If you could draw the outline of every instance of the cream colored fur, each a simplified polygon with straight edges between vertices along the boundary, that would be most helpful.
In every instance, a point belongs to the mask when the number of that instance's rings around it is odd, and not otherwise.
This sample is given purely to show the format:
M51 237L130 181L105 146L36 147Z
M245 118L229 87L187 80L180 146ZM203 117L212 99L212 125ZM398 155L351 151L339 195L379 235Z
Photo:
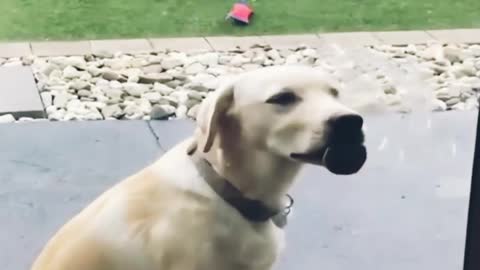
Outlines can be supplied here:
M196 145L198 153L210 161L217 172L228 180L250 198L262 200L269 205L278 207L285 203L283 199L303 164L289 158L291 152L309 151L324 142L324 123L332 116L354 112L340 103L335 95L338 89L328 76L315 69L296 66L285 66L262 69L246 73L222 86L203 102L197 121L198 127L193 136L180 143L165 154L157 161L108 190L62 227L46 245L32 266L32 270L202 270L271 269L283 248L283 232L271 222L257 224L249 222L219 197L200 176L187 153L188 148ZM288 88L302 99L295 108L285 109L264 102L271 96Z

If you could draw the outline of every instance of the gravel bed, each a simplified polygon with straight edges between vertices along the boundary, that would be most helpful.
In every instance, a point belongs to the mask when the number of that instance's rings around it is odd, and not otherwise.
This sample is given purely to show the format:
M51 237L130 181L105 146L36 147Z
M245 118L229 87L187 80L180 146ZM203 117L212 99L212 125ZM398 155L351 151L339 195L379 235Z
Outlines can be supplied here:
M279 51L267 46L255 46L246 50L234 50L226 52L205 52L187 53L175 51L168 51L134 54L100 52L96 54L79 57L32 57L0 59L0 66L31 65L49 120L55 121L84 120L150 119L195 118L199 105L208 93L214 90L222 80L236 74L266 66L300 64L313 66L326 70L341 83L351 100L366 107L379 104L400 112L408 112L420 102L430 111L471 110L478 107L477 98L480 91L480 45L431 44L425 45L391 46L386 45L347 49L334 46L316 49L303 46ZM33 121L28 118L14 119L10 116L1 116L0 122Z

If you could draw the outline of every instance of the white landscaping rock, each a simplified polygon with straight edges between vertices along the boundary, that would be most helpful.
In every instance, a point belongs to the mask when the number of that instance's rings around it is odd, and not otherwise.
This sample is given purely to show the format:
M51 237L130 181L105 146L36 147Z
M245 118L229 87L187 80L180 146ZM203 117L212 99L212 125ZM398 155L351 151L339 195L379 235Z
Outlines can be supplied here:
M456 105L461 102L461 99L456 97L453 97L449 99L445 102L448 107L451 107Z
M11 114L6 114L4 115L0 115L0 123L11 123L15 122L15 117Z
M122 83L121 83L118 81L111 81L109 82L105 80L100 80L97 82L97 86L104 87L110 87L114 89L122 89L123 87Z
M219 59L219 54L217 53L212 53L214 52L210 53L202 54L194 58L199 62L199 63L205 66L212 67L218 65Z
M465 108L463 109L470 111L470 110L474 110L478 109L478 104L479 106L477 98L474 97L472 98L467 99L465 103Z
M92 92L91 91L82 89L83 90L79 90L77 93L78 96L81 97L86 98L91 96L92 94Z
M266 55L271 59L273 60L277 60L282 58L282 57L279 52L278 50L274 49L267 51Z
M131 67L129 58L121 57L123 58L113 59L108 59L104 61L104 64L105 66L117 71L126 69L127 68Z
M61 92L54 96L54 98L53 103L56 107L61 108L65 107L70 100L74 98L71 94L63 92Z
M124 104L126 105L124 109L124 113L125 112L127 116L142 115L143 117L143 114L140 109L138 104L136 102L132 101L125 101Z
M151 105L150 101L144 98L139 98L141 99L136 100L136 102L138 105L138 107L143 114L146 115L150 113L152 109L152 105Z
M480 57L480 45L478 44L475 44L471 45L468 49L469 53L470 51L471 56L476 58Z
M150 116L152 120L162 120L167 118L171 116L175 113L175 107L174 107L170 105L155 105L154 107L153 105L151 112L150 111Z
M95 52L92 54L96 57L101 58L113 58L114 56L114 54L108 51L104 50L99 50Z
M144 85L136 83L130 83L128 82L123 84L123 89L124 87L125 92L132 96L137 97L139 97L148 90L148 87Z
M187 115L189 117L192 119L196 119L200 106L200 104L196 104L188 110Z
M186 105L181 105L176 109L175 114L178 119L183 119L187 117L187 115L188 109Z
M153 86L153 90L163 95L168 95L175 91L174 89L164 84L159 83L155 83Z
M87 69L87 73L88 72L93 76L97 76L101 75L103 71L101 71L103 70L96 67L88 67Z
M245 64L250 62L251 61L247 58L241 55L236 55L231 59L229 64L234 67L239 67Z
M4 63L3 66L4 67L18 67L23 66L23 65L22 61L14 61L8 62L8 61Z
M18 120L19 123L32 122L34 122L36 119L29 117L20 117Z
M301 61L302 57L300 55L296 54L292 54L288 56L285 61L285 64L289 65L293 64L297 64Z
M190 92L187 92L187 97L188 95L189 100L192 99L198 101L202 101L206 96L205 92L192 91L188 91Z
M302 51L301 50L301 54L305 57L317 58L318 55L316 50L314 49L306 49Z
M218 63L221 65L229 65L231 60L232 60L233 56L231 55L221 55L219 58Z
M209 88L205 85L201 83L197 82L191 82L193 83L186 84L185 87L186 89L190 89L199 92L208 92L209 90Z
M465 103L461 102L459 102L457 103L452 106L451 107L452 110L457 110L461 111L465 110Z
M161 65L163 69L171 69L177 67L182 66L184 62L183 62L181 58L177 57L173 57L171 56L162 60Z
M47 107L51 106L52 104L52 100L53 98L51 93L49 92L43 92L41 93L40 94L41 98L44 106Z
M188 75L194 75L199 73L205 70L207 68L200 63L195 63L191 64L185 68L185 73Z
M148 92L143 94L142 97L149 101L151 103L158 103L160 101L162 97L160 93L156 92Z
M143 119L145 116L141 113L135 113L133 114L129 114L125 116L125 119L132 120L143 120Z
M76 80L70 83L70 87L76 90L89 89L90 89L90 84L86 81L80 80Z
M423 58L423 59L428 61L431 60L440 60L444 58L444 51L442 45L437 43L438 44L433 44L423 51L421 51L418 53L419 57Z
M152 65L160 64L165 57L167 55L163 53L159 53L155 55L148 55L147 57L147 61Z
M140 76L138 75L130 75L132 76L128 76L127 82L138 83L140 80Z
M263 54L256 55L256 56L252 58L251 62L254 64L260 65L264 65L268 59L266 55L267 54L261 53Z
M471 62L465 62L462 64L456 63L451 67L451 71L454 75L457 78L461 78L467 76L475 76L476 71L473 63Z
M465 54L460 48L456 46L451 45L446 47L443 50L443 56L451 63L460 62L465 58Z
M252 64L246 64L241 67L246 71L250 71L255 70L261 68L261 66L260 65L251 63Z
M81 72L76 69L72 66L67 66L63 71L63 78L67 79L71 79L80 78L81 74L82 76Z
M300 46L279 50L268 47L254 47L244 50L239 49L221 52L213 52L209 51L189 53L171 51L133 54L97 52L92 55L65 57L17 57L6 59L0 58L0 65L31 65L49 120L129 119L151 119L190 118L195 119L199 105L208 93L217 89L222 81L226 81L238 74L266 66L278 65L301 65L314 66L324 70L340 83L363 92L362 95L371 96L384 104L394 107L398 111L408 111L406 99L421 92L431 94L433 111L458 110L472 110L478 107L476 97L480 91L480 45L452 44L447 45L437 44L396 46L385 45L373 46L363 51L354 49L328 50ZM373 82L366 85L358 84L364 77Z
M102 90L106 97L119 100L123 97L121 96L125 93L120 89L114 88L106 88Z
M114 81L124 82L127 81L127 78L124 76L120 74L113 71L107 71L109 70L105 71L104 71L102 76L105 80Z
M434 99L432 103L432 110L435 111L446 111L447 109L447 105L443 101L438 99Z
M160 73L164 71L164 70L161 64L153 64L146 66L142 68L143 73L147 74L152 73Z
M119 105L118 104L114 104L114 105L107 106L102 109L101 111L105 119L108 118L118 118L122 116L123 116L123 111Z
M170 75L166 73L150 73L152 74L143 75L139 76L139 78L138 82L146 84L150 84L158 82L159 83L163 83L171 81L174 79L173 76Z
M61 57L56 57L50 58L49 62L56 65L60 68L63 69L69 66L81 69L86 69L87 65L85 58L77 56L64 57L60 56Z
M66 112L64 109L57 109L53 107L49 107L52 108L54 108L54 110L50 110L50 113L48 115L48 119L55 121L59 121L63 120L64 117ZM48 114L48 111L47 112Z

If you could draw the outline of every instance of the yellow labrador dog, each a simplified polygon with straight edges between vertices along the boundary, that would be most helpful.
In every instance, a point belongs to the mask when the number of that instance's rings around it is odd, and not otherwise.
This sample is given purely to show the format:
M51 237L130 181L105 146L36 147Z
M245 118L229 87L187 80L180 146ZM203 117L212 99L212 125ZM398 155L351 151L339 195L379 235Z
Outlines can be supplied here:
M177 145L148 167L124 180L105 192L59 230L47 244L33 265L32 270L246 270L266 270L272 268L283 246L282 221L289 203L287 193L303 164L313 164L323 166L334 174L354 174L360 170L367 158L362 129L363 120L360 115L340 102L339 91L326 75L313 68L300 66L282 66L265 68L245 73L225 84L205 99L198 114L196 131L192 137Z

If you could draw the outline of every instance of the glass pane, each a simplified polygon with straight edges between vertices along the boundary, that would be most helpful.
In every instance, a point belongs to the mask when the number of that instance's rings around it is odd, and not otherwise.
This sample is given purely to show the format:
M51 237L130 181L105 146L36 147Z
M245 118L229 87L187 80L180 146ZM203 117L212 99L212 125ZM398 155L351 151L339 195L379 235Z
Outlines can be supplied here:
M10 270L27 269L59 228L98 197L123 179L138 172L175 147L194 132L195 122L191 114L192 107L198 104L224 80L238 74L272 65L302 64L323 70L334 83L339 102L363 116L368 159L359 173L346 176L335 175L322 166L306 165L288 191L295 201L286 226L286 247L272 269L333 270L367 269L410 270L436 269L441 270L461 269L463 263L470 185L476 132L479 82L479 60L478 47L463 45L438 45L378 46L345 46L338 44L323 43L314 48L302 46L280 50L259 46L227 52L185 53L170 52L146 54L139 53L110 55L120 61L99 59L92 55L67 60L96 66L93 71L97 75L83 75L93 81L86 83L94 90L98 81L110 90L120 85L122 104L112 109L121 121L108 121L99 113L101 121L76 121L76 117L60 121L0 124L0 269ZM262 237L235 250L237 237L218 244L212 232L204 230L204 236L221 252L226 243L239 258L235 265L248 265L251 258L243 254L261 254ZM238 229L250 228L249 234L258 233L254 224L235 215L235 222L223 224L227 235L236 235ZM179 256L203 243L190 243L187 235L195 235L196 230L181 230L172 225L172 232L183 239ZM209 222L214 225L224 221L215 207L235 213L236 207L212 195L216 204ZM56 70L52 78L38 74L51 68L40 69L36 65L37 87L65 79L65 70ZM172 117L160 121L150 120L152 105L170 105ZM154 76L139 75L131 66L142 66L145 60L156 62L149 70L162 70ZM106 76L96 69L111 65L122 69L126 61L133 61L122 76L116 73ZM173 159L168 177L184 175L189 166ZM261 95L270 88L251 88L263 78L251 81L239 90ZM315 113L325 113L325 109L319 104L311 114L300 115L301 118L313 118ZM261 151L271 151L262 148L241 162L257 161ZM172 203L165 207L174 214L186 209ZM66 65L72 77L86 70ZM112 229L121 238L125 228L112 223ZM66 59L54 57L35 61L45 64ZM187 183L184 187L196 194L195 186L204 182ZM238 92L231 99L236 101L238 107L250 101L238 98ZM468 52L472 55L460 61L461 54L452 55L452 51ZM221 160L227 165L242 168L243 163ZM85 101L78 90L69 90L79 97L77 104ZM166 57L169 61L169 74L161 64ZM239 143L246 151L259 146ZM136 109L147 110L137 115L131 112ZM282 102L297 100L289 95ZM255 113L247 121L264 115ZM202 203L192 200L193 209ZM249 127L263 130L262 124ZM278 188L275 183L265 192ZM61 81L61 88L68 84ZM84 88L77 81L76 87ZM288 110L278 109L279 114ZM77 107L72 111L83 111ZM175 218L186 218L180 214Z

